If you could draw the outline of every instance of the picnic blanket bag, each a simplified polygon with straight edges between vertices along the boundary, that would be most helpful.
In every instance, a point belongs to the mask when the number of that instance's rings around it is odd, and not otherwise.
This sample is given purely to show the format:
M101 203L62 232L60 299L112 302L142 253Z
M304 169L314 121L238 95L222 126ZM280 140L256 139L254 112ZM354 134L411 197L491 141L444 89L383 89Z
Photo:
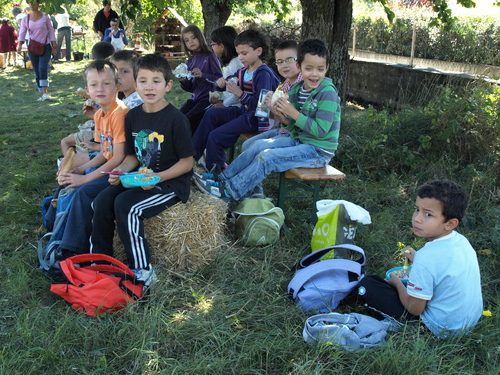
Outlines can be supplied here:
M65 278L65 282L51 284L50 290L59 295L67 301L77 310L89 316L101 315L107 312L115 312L125 307L127 303L136 301L143 296L144 282L137 279L132 271L126 265L114 258L103 254L83 254L70 257L60 262L60 268Z
M298 270L288 285L288 292L299 309L305 312L329 312L336 309L341 300L345 298L357 285L364 276L365 255L363 249L353 244L341 244L316 251L306 256L300 261ZM324 255L333 250L335 255L337 249L352 252L359 257L355 260L345 259L332 259L320 260Z

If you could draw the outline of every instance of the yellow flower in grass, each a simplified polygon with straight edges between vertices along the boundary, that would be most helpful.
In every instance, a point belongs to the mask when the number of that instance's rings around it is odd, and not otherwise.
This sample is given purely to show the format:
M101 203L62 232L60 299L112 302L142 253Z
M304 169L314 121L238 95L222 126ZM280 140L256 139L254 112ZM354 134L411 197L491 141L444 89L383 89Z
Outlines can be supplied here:
M491 311L487 310L483 311L482 315L485 316L492 316L492 315Z

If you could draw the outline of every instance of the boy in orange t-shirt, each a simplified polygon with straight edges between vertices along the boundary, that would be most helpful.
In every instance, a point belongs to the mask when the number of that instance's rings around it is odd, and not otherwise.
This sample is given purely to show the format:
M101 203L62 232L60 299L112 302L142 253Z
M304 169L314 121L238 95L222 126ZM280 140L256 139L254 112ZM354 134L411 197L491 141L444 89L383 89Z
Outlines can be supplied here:
M99 192L108 186L108 177L99 172L104 171L110 171L117 167L125 159L125 132L124 128L125 116L129 109L123 102L117 99L118 87L118 76L116 66L110 62L102 60L98 60L91 63L84 71L84 76L86 83L86 91L94 102L101 107L94 115L95 127L95 141L101 143L101 151L91 160L83 165L76 168L67 173L61 173L58 178L59 185L67 185L66 189L78 187L68 215L68 218L60 247L67 253L90 253L90 236L92 228L91 224L93 213L92 202Z

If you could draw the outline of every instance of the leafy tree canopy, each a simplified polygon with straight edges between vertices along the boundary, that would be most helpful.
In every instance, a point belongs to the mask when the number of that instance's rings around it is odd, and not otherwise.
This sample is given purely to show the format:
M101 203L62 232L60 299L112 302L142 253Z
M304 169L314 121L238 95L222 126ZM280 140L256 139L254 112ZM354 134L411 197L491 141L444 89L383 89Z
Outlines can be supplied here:
M164 9L169 6L174 7L185 19L189 23L193 23L200 24L202 18L200 14L193 10L192 4L188 2L180 0L121 0L113 4L119 4L117 11L123 18L124 24L129 20L137 20L137 18L146 18L155 17ZM211 0L215 4L223 4L232 10L237 11L247 17L255 17L263 13L272 13L278 18L283 18L290 13L293 8L291 0ZM64 5L72 13L81 13L90 3L96 8L100 8L102 1L94 0L46 0L43 4L44 10L48 12L60 12L60 5ZM455 20L446 0L430 0L432 7L436 14L431 23L434 26L441 24L446 27L452 24ZM0 0L0 7L3 17L10 17L13 1L11 0ZM393 21L395 17L394 13L391 9L388 0L367 0L373 2L377 2L382 4L389 20ZM458 4L466 8L472 8L476 6L474 0L457 0ZM494 4L500 6L500 0L492 0Z

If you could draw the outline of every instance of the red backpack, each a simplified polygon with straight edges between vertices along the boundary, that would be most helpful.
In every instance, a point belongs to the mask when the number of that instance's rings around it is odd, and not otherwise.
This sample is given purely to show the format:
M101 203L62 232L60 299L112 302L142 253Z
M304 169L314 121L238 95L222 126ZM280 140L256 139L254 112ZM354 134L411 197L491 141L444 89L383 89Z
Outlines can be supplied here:
M126 265L112 257L102 254L83 254L68 258L60 262L60 268L67 281L52 284L50 290L59 295L71 304L77 310L89 316L101 315L106 312L115 312L126 306L128 302L134 302L143 296L144 282L136 279L135 275Z

